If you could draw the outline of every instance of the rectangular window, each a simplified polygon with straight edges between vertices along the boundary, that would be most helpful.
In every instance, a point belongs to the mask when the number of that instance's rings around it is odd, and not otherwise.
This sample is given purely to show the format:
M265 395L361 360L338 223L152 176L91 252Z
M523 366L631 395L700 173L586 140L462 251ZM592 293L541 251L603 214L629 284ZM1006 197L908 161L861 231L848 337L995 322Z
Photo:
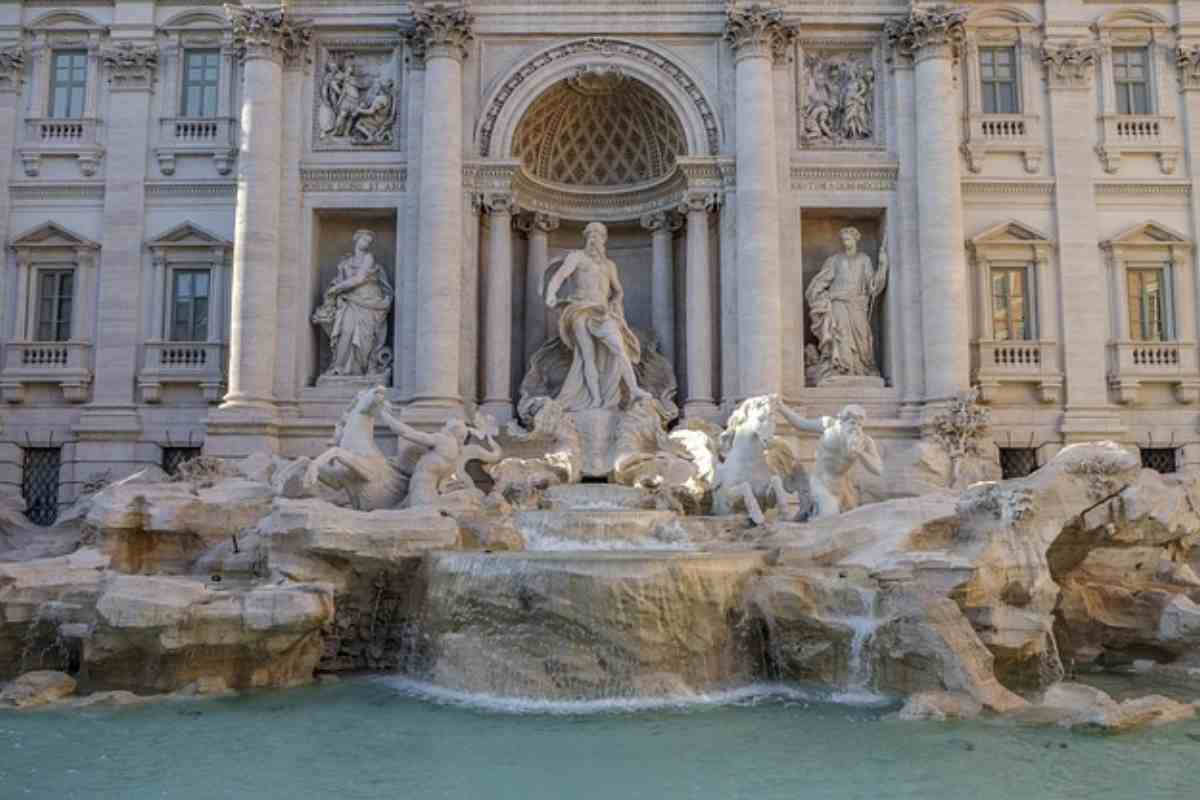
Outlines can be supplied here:
M171 340L175 341L198 342L207 341L209 337L209 324L208 317L210 282L210 270L174 270L173 276Z
M1147 48L1114 48L1113 53L1115 88L1118 113L1123 114L1136 114L1143 115L1151 113L1151 103Z
M183 117L213 117L217 115L220 67L220 50L187 50L184 55L181 113Z
M74 293L74 270L70 269L38 270L37 341L67 341L71 339L72 332L71 328Z
M1175 448L1140 448L1142 467L1155 470L1160 473L1173 473L1177 471L1177 452Z
M84 112L87 83L87 51L73 51L54 51L52 62L50 117L59 118L78 118L83 116Z
M1017 340L1030 340L1034 338L1030 309L1030 299L1029 272L1028 268L1018 267L1014 268L992 268L991 275L993 338L998 341Z
M1163 269L1155 268L1130 268L1126 273L1128 300L1129 327L1131 339L1138 341L1166 341L1171 337L1167 324L1167 304L1168 294Z
M1000 462L1003 479L1021 478L1029 475L1038 469L1037 450L1033 448L999 448Z
M50 526L56 521L58 514L59 483L61 462L61 448L57 447L24 448L22 479L22 496L26 503L26 516L35 524L41 526Z
M1010 47L989 47L980 49L980 69L983 112L989 114L1014 114L1020 112L1017 78L1015 49Z

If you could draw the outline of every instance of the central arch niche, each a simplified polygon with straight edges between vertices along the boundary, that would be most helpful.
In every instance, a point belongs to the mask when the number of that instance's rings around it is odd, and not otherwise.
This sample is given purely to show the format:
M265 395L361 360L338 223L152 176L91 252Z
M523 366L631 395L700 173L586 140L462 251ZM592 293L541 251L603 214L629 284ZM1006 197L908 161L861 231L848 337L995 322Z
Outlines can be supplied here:
M574 75L551 86L528 109L517 126L512 155L521 162L527 174L541 182L573 187L604 189L650 183L665 179L675 170L676 157L687 154L687 140L681 123L664 99L650 87L616 69L582 69Z

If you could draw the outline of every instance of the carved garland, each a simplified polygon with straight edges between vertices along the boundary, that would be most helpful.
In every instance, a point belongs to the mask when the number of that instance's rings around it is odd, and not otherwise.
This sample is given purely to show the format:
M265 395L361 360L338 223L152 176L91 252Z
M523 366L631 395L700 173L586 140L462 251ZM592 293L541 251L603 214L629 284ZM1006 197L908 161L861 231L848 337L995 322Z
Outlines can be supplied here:
M676 85L691 99L703 121L710 155L719 154L720 138L716 116L700 88L682 68L656 51L635 43L601 37L568 42L536 55L505 81L486 111L480 132L480 155L486 157L490 154L492 137L497 119L520 85L544 68L571 56L590 53L605 58L624 56L642 61L667 74Z
M884 32L891 45L905 55L915 55L923 49L949 46L957 53L966 38L965 23L969 13L967 9L939 5L927 9L913 8L907 18L899 20L890 20L885 24Z
M1179 71L1180 87L1184 89L1200 89L1200 44L1195 44L1190 47L1180 46L1177 51L1177 64Z
M0 49L0 88L16 88L20 83L23 75L25 63L25 50L20 46Z
M233 40L239 59L244 61L249 56L278 55L288 62L292 61L309 49L312 34L310 21L297 19L283 7L268 10L254 7L243 7L224 4L224 11L231 24Z
M111 81L116 84L127 85L147 85L153 82L156 76L159 63L159 49L153 45L138 45L126 42L101 52L101 59L108 69Z
M1073 42L1067 42L1061 45L1044 45L1041 57L1051 88L1085 88L1090 85L1092 72L1099 58L1099 48L1092 44L1083 45Z

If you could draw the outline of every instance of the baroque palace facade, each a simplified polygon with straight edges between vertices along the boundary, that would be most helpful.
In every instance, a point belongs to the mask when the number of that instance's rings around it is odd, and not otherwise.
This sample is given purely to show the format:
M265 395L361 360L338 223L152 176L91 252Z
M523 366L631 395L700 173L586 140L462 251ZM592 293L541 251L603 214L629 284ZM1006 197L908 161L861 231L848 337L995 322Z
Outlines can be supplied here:
M581 245L585 224L604 222L630 325L674 367L683 417L719 418L739 398L773 392L811 415L861 403L879 439L915 439L931 411L973 386L992 411L992 436L1008 472L1027 470L1069 442L1105 438L1136 446L1160 468L1200 464L1200 252L1200 3L1190 0L971 0L950 8L901 0L792 0L773 6L718 0L403 3L384 0L301 0L279 5L171 0L10 0L0 10L0 482L23 491L43 522L91 481L204 453L232 457L265 448L290 457L320 452L346 404L364 384L384 382L409 421L429 426L480 406L502 421L513 417L532 355L557 333L541 282L556 257Z

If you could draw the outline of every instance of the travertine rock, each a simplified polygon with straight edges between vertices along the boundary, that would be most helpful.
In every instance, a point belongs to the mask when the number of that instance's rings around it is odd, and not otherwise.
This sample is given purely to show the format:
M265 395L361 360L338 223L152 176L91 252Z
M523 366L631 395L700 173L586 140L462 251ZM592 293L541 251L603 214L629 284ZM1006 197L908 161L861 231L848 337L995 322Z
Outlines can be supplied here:
M101 590L109 559L95 549L84 549L67 556L16 563L0 563L0 679L11 677L29 669L48 668L67 668L77 656L78 642L72 637L62 636L62 626L92 622L95 604Z
M77 685L75 679L65 673L54 671L34 671L22 675L11 682L0 691L0 707L7 706L19 708L31 708L55 703L73 694Z
M1047 689L1038 705L1020 716L1028 721L1039 722L1052 722L1065 727L1095 730L1107 733L1122 733L1192 719L1196 714L1196 707L1158 695L1151 695L1119 702L1101 690L1078 683L1059 683Z
M91 499L86 523L100 532L100 547L113 560L113 570L131 573L184 572L194 558L209 547L254 526L270 512L274 494L269 485L238 478L221 480L208 487L185 482L145 483L131 478L108 486Z
M422 672L440 685L461 690L557 699L584 699L619 696L661 696L742 684L755 677L761 650L757 630L744 605L744 592L763 559L760 554L645 554L633 552L601 553L437 553L428 555L426 576L428 591L423 621Z
M930 720L971 719L979 716L982 710L980 703L966 694L935 691L916 693L907 699L897 716L904 720Z
M91 637L85 643L80 681L91 689L121 689L138 692L171 692L200 679L221 679L231 688L287 687L310 682L322 650L321 628L333 621L333 593L330 587L318 584L290 584L219 589L202 580L178 577L119 575L112 578L97 603L97 622Z

